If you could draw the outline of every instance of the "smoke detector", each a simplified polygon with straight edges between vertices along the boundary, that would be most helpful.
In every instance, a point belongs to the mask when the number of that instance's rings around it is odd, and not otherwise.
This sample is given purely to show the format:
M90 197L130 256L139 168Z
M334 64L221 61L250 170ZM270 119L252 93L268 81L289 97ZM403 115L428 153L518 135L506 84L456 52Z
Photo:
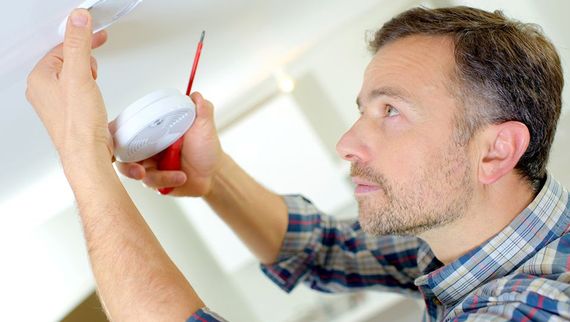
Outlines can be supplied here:
M190 98L175 89L167 89L153 92L143 97L130 105L108 125L114 140L115 154L116 159L122 162L137 162L148 158L164 150L180 138L191 126L195 119L195 107Z

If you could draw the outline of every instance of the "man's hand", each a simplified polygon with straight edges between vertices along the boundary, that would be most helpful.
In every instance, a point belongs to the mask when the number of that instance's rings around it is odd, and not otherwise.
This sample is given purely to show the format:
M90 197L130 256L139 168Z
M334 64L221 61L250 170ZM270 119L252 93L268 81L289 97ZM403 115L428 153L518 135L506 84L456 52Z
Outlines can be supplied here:
M152 188L176 187L170 195L187 196L203 196L211 190L213 177L228 157L223 153L215 126L213 114L213 105L198 93L194 93L190 97L196 105L196 120L185 136L182 149L181 171L161 171L157 169L157 160L153 157L138 163L118 163L118 169L122 174L133 179L141 180L148 186Z
M91 49L101 46L106 40L107 36L104 31L91 36L92 32L92 20L87 10L80 9L73 12L67 26L64 43L51 50L36 66L29 76L26 97L33 106L48 132L64 164L71 162L78 153L94 153L111 161L113 149L112 138L108 129L106 111L102 97L95 80L97 76L97 62L91 55Z

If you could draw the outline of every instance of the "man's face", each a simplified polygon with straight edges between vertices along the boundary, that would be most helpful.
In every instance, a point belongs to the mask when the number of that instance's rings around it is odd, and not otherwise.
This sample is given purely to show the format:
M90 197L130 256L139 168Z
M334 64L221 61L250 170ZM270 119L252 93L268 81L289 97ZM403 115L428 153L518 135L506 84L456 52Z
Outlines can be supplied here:
M474 175L469 160L469 145L459 144L454 138L457 116L460 112L458 102L450 92L450 76L454 67L453 43L445 37L411 36L393 42L381 48L366 69L362 88L357 100L361 116L349 131L342 137L337 146L340 155L352 163L351 175L356 185L355 195L359 205L359 220L364 231L375 235L398 234L418 234L454 221L465 213L474 190Z

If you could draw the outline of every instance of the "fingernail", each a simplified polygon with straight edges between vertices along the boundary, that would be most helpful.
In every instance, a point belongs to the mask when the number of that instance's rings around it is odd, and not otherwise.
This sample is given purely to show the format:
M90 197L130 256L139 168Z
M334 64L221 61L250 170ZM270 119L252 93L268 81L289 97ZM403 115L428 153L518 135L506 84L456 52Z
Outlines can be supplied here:
M134 167L129 170L129 174L131 178L137 178L139 173L138 169L135 167Z
M80 27L84 27L87 25L88 21L88 17L84 10L74 10L71 15L71 21L74 26Z
M176 185L178 185L183 184L185 180L185 176L182 174L177 174L176 176L175 174L174 180Z

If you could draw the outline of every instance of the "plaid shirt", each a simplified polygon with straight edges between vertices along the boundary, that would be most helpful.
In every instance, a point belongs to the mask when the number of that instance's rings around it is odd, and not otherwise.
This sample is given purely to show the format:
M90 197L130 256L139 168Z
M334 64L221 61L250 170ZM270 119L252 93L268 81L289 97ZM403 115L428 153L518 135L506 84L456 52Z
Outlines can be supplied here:
M289 211L289 225L282 249L275 264L262 266L263 273L288 293L301 281L315 289L326 292L338 292L376 289L392 291L423 297L426 305L424 321L570 321L570 206L569 193L556 181L548 176L545 184L533 202L525 209L505 228L495 236L448 265L443 265L434 255L427 244L418 238L395 236L371 237L364 234L358 224L338 221L321 213L307 200L299 196L285 196ZM224 321L207 311L199 311L187 321Z

